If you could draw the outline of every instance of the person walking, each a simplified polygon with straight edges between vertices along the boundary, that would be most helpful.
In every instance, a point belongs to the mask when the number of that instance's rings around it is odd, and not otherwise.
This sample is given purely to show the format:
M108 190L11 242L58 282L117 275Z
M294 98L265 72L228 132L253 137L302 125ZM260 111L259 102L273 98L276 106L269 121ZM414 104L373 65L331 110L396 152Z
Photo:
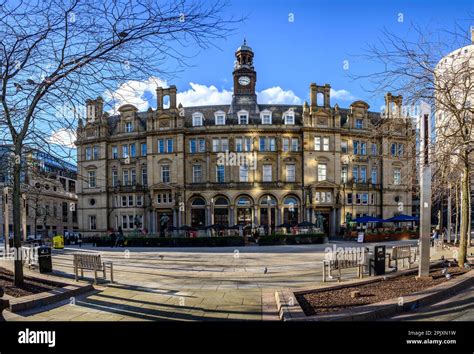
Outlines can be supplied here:
M111 246L112 248L116 246L116 238L117 238L115 233L113 229L111 229L110 232Z
M120 247L124 247L124 246L123 242L124 238L123 232L121 227L119 225L118 229L118 233L116 242L115 246L117 247L122 246Z
M438 240L438 233L436 229L433 229L431 240L431 244L433 248Z
M77 242L78 243L80 248L82 248L82 237L81 233L78 233Z

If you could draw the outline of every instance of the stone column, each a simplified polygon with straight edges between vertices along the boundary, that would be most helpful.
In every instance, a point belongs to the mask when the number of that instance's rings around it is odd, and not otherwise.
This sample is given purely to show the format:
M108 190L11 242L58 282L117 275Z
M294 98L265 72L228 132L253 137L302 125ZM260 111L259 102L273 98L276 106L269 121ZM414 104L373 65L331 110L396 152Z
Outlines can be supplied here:
M211 207L208 205L205 210L206 215L205 220L205 225L210 225L211 223Z
M154 233L152 218L152 211L150 210L148 210L146 214L147 214L146 227L149 231L149 233Z
M235 207L234 206L230 206L229 209L229 220L230 226L234 226L236 224L235 219L235 214L234 216L235 211Z
M278 211L277 211L279 216L280 222L281 223L285 222L284 221L284 206L280 206L278 209Z
M332 208L330 215L331 219L331 221L329 227L329 232L328 236L335 236L336 228L336 215L335 208Z

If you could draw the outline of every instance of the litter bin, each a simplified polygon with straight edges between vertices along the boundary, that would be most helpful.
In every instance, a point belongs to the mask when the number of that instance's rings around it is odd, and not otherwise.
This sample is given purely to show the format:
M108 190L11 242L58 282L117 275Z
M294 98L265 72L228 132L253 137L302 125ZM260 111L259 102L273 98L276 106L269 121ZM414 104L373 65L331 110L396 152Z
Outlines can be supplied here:
M385 274L386 254L386 247L382 245L378 246L375 246L374 249L373 257L371 260L371 264L372 262L370 269L374 268L374 275L381 275Z
M51 251L52 251L51 247L43 246L38 246L37 249L38 261L39 269L40 273L47 273L52 272L52 262Z

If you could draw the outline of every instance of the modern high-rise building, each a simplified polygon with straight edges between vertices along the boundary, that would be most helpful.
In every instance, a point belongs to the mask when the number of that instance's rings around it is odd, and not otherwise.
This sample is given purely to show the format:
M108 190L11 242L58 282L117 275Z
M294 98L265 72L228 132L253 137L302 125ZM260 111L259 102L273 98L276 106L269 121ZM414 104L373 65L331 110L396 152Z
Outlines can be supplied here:
M257 76L253 50L245 43L236 50L233 72L234 93L231 102L222 105L185 107L177 101L177 90L175 86L157 88L157 107L140 113L131 103L120 106L118 116L104 113L102 97L87 101L87 119L80 122L77 133L79 229L85 236L104 235L107 229L122 227L125 232L144 229L153 234L168 226L223 224L231 226L237 224L266 225L270 216L272 228L282 223L315 222L317 217L323 216L325 230L330 236L337 234L341 225L363 214L387 218L402 213L411 215L412 155L415 137L411 118L402 117L402 96L385 95L386 107L384 114L369 111L369 104L356 100L347 109L331 104L331 86L312 83L309 87L310 101L302 105L260 104L256 91Z
M474 110L474 92L472 84L474 79L474 26L471 26L471 43L447 54L438 62L434 73L435 79L434 86L436 95L435 104L435 135L437 140L434 148L436 155L446 157L438 163L439 170L444 170L443 174L454 174L453 172L463 170L464 161L468 161L472 171L473 157L466 147L470 148L474 134L472 127L472 117ZM453 182L441 187L438 193L438 202L435 208L439 225L454 228L454 222L449 225L450 218L454 220L456 211L460 215L461 211L456 202L461 199L460 185L461 177L458 184ZM469 201L471 205L474 198L474 182L471 176L470 185L470 197ZM471 225L474 213L471 206ZM448 197L450 200L448 205Z

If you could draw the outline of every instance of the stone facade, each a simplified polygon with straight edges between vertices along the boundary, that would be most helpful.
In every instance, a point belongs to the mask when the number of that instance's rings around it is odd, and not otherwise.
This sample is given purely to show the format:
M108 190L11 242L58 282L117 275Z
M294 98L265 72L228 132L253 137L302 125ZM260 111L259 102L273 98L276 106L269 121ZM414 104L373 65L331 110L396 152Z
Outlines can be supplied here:
M401 117L402 96L386 95L387 108L383 114L370 112L368 103L360 101L353 102L348 109L330 105L330 85L310 84L310 102L302 105L258 104L255 90L257 77L253 62L254 51L245 44L237 49L234 70L234 96L228 105L184 107L176 102L176 87L157 88L157 109L139 113L133 105L126 104L119 108L119 115L110 116L104 112L101 97L87 102L87 120L79 123L77 140L79 181L78 185L79 227L85 236L104 235L107 229L122 227L125 233L142 229L154 234L167 227L187 225L199 227L214 224L234 225L241 223L252 225L266 224L270 214L272 229L281 223L313 222L322 214L326 233L336 235L348 216L352 218L366 214L388 218L397 213L411 214L411 178L414 137L411 119Z
M26 148L23 156L24 172L21 177L21 187L23 200L22 219L22 233L24 239L29 235L41 234L50 236L62 235L66 232L78 231L77 201L76 186L77 171L74 165L61 161L46 153L33 149ZM0 148L0 188L2 192L0 196L0 229L3 237L6 233L13 235L13 224L12 199L10 157L11 150L9 146L3 144ZM9 223L5 222L8 217Z

